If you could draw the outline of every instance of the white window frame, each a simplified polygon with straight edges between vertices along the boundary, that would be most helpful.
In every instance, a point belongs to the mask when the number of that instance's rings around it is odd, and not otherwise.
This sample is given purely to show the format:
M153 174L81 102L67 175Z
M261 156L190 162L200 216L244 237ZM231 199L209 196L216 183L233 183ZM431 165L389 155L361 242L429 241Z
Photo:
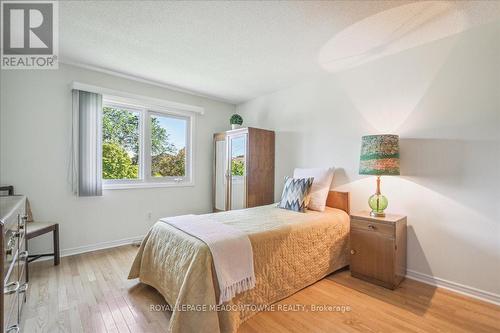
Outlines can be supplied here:
M102 179L103 189L120 189L143 188L168 187L175 187L194 186L194 153L195 113L177 109L173 107L166 107L155 105L150 105L133 99L116 96L103 95L103 107L108 105L135 112L140 112L139 129L139 179ZM151 174L151 148L150 119L151 115L165 116L175 118L186 119L187 123L186 134L186 174L182 177L153 177Z

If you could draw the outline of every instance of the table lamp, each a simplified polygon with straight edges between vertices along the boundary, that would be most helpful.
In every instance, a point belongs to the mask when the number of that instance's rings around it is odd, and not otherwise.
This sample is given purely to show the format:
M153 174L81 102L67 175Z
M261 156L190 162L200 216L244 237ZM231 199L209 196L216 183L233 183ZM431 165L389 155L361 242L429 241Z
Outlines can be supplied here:
M370 197L368 201L369 205L372 210L370 215L376 217L385 217L384 211L388 205L388 201L386 197L381 194L380 187L380 176L387 175L400 175L399 158L399 135L385 135L375 135L363 136L361 149L359 175L377 175L377 186L376 193Z

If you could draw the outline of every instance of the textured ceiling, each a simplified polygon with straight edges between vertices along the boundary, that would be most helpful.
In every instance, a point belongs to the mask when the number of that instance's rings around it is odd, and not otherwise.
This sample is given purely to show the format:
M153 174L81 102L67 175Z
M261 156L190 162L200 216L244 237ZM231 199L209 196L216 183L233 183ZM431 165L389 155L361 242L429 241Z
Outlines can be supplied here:
M324 46L334 50L344 44L332 44L330 40L349 27L365 20L371 24L365 29L373 29L373 17L385 17L379 14L412 2L410 1L274 1L270 2L248 1L68 1L60 3L60 58L62 62L93 66L193 91L205 95L237 103L290 86L297 82L326 72L325 66L320 65L320 58L324 56Z

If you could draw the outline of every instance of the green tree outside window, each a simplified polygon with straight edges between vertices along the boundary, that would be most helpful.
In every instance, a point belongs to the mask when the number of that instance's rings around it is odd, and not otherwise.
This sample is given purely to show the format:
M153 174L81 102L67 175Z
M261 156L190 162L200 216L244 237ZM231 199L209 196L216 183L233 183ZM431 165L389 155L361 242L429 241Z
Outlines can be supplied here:
M236 158L231 160L231 174L234 176L244 176L244 173L245 167L243 159L240 159Z
M140 119L138 114L134 112L114 107L106 106L103 110L102 126L103 132L102 161L103 175L103 179L139 179L139 123ZM159 118L151 116L151 167L153 176L185 176L185 148L178 150L170 140L167 130L160 126Z

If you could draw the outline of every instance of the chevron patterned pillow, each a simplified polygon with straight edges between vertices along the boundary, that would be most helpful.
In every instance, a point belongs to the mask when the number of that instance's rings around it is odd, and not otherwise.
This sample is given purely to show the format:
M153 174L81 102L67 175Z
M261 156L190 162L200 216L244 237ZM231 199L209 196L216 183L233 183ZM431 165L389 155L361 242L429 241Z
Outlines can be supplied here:
M285 177L285 181L284 188L282 194L281 199L278 205L279 208L300 212L305 212L306 208L306 203L309 196L314 178L313 177L307 178L299 178Z

